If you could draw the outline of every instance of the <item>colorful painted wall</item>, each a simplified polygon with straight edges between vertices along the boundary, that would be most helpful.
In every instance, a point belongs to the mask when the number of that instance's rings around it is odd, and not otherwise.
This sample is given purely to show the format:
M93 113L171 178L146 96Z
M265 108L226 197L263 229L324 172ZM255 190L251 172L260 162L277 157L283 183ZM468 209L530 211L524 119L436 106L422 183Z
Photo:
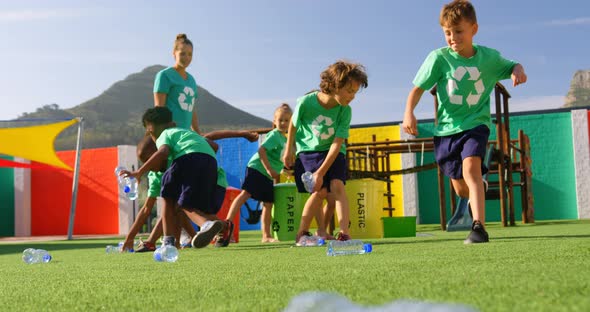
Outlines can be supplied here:
M104 148L83 150L81 156L80 170L76 212L73 234L119 234L118 186L113 171L118 162L117 148ZM45 235L63 235L67 233L71 203L73 172L62 170L31 170L31 232L32 236ZM75 151L66 151L56 153L64 162L73 168L75 160Z
M530 137L532 161L535 220L590 218L590 181L584 180L590 178L590 113L586 110L557 110L553 111L522 113L511 116L511 135L514 140L520 128ZM72 172L61 170L0 168L0 236L27 235L65 235L67 231L72 182ZM133 146L82 150L82 156L74 234L123 234L128 230L137 209L119 193L113 173L113 168L122 163L129 167L136 161ZM394 212L395 216L409 215L407 198L416 195L418 221L423 224L439 224L439 218L436 170L431 170L415 174L417 182L415 187L406 182L407 175L394 177L393 206L400 209ZM241 188L247 162L258 148L258 143L250 143L243 139L219 139L218 163L226 170L229 186ZM359 125L351 128L349 142L368 142L374 140L400 140L400 126L387 124L383 125ZM499 202L492 200L486 202L487 206L486 218L490 221L500 221ZM241 212L240 229L259 229L259 224L247 224L248 210L244 205ZM421 137L432 137L433 121L420 121L419 126ZM435 161L431 152L423 155L419 153L410 156L414 162L427 164ZM59 157L69 166L74 166L74 151L58 152ZM520 220L520 195L518 187L515 192L516 218ZM401 168L403 154L391 161L392 170ZM495 139L495 129L491 130L491 139ZM257 203L250 202L250 208L255 208ZM448 181L445 190L449 194ZM142 205L141 199L136 205Z
M538 112L511 116L510 123L511 139L517 139L518 130L522 129L530 138L532 162L535 220L569 219L577 219L579 214L576 193L576 180L574 162L574 144L572 132L572 119L571 112L567 110L560 111ZM418 185L419 191L419 219L421 223L439 223L439 202L436 189L437 181L436 170L418 173L419 179ZM499 200L487 200L486 205L486 219L490 221L500 221ZM419 126L420 137L427 137L432 136L433 122L421 122ZM521 219L520 200L520 188L515 188L514 202L516 207L515 214L517 220ZM434 161L433 153L428 153L427 158L428 162ZM496 133L495 128L491 132L490 139L495 141ZM446 189L446 194L450 194L447 180ZM450 209L447 209L447 218L450 218ZM451 204L447 198L447 208ZM516 174L513 179L518 180Z

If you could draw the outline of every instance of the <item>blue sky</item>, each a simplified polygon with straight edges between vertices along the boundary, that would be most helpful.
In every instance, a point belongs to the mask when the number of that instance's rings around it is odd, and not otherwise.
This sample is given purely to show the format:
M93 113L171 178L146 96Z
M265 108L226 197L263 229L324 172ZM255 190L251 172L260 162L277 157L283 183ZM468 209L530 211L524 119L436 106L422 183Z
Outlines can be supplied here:
M414 75L429 51L446 45L438 23L438 14L445 1L425 0L401 1L382 0L354 1L350 0L146 1L23 1L0 2L0 28L2 32L0 54L3 72L0 78L1 120L11 119L47 104L56 103L62 108L69 108L97 96L118 80L153 64L173 65L172 44L177 33L186 33L195 45L194 59L189 69L200 85L232 105L266 119L271 119L273 110L283 101L295 105L295 98L318 86L320 72L328 65L342 58L365 64L369 75L369 88L361 92L352 104L354 124L400 121ZM562 104L575 70L590 69L590 2L586 0L556 2L546 1L474 0L480 28L474 42L500 50L506 58L517 60L525 66L529 79L527 84L513 89L508 80L504 82L512 96L511 111L559 108ZM416 110L418 118L433 118L432 98L425 95Z

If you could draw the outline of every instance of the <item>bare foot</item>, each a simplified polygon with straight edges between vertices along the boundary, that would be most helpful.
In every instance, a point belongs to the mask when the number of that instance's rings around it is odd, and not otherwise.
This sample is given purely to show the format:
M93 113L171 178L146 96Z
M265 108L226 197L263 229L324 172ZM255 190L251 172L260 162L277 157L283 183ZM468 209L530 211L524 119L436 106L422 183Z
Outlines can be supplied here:
M274 243L279 242L279 240L272 238L262 238L261 242L264 243Z

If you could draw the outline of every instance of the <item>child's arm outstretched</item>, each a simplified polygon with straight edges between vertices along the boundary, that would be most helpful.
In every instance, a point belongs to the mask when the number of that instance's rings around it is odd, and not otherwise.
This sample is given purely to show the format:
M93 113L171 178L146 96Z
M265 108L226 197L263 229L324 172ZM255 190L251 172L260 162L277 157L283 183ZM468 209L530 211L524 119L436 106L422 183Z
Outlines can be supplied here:
M242 137L246 139L251 142L254 142L258 140L259 134L256 132L244 130L221 130L209 132L203 135L206 139L215 140L229 138Z
M124 244L121 251L127 251L133 248L134 243L134 239L139 232L141 227L145 224L156 202L157 198L155 197L148 197L146 201L141 209L138 214L130 230L125 239Z
M511 78L513 82L513 86L516 86L527 82L527 76L525 73L524 67L520 64L516 64L513 68L511 76Z
M405 112L403 121L402 126L403 131L411 135L418 136L417 124L417 120L414 114L414 110L420 100L421 97L424 92L424 90L418 87L414 86L410 92L407 99Z
M169 154L169 149L168 145L163 144L138 170L132 172L127 170L122 170L119 175L133 177L139 182L142 175L149 171L153 171L157 172L162 168L162 164L165 163Z

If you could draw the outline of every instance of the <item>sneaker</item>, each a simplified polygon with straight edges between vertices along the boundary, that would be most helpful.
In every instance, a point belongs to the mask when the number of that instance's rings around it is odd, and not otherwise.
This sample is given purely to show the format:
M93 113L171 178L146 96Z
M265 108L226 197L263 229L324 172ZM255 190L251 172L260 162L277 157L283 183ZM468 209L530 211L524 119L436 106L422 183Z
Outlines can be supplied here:
M215 241L215 247L227 247L230 243L231 239L234 229L234 224L230 220L226 220L227 221L224 221L225 225L224 229L217 234Z
M296 236L296 244L297 246L301 246L299 242L300 242L301 237L306 236L313 236L309 231L305 231L305 232L298 233Z
M343 232L339 232L336 237L336 240L341 241L346 241L351 240L351 239L350 235L342 233Z
M203 224L200 231L196 233L196 234L193 238L191 243L193 248L201 248L205 247L210 244L213 239L223 228L223 222L219 220L213 221L208 221Z
M149 242L145 242L141 240L140 239L137 249L135 249L135 252L148 252L155 251L156 247L155 248L155 244Z
M464 240L464 244L480 243L484 243L489 242L489 237L483 225L478 221L474 221L472 225L471 231L468 236L467 239Z

